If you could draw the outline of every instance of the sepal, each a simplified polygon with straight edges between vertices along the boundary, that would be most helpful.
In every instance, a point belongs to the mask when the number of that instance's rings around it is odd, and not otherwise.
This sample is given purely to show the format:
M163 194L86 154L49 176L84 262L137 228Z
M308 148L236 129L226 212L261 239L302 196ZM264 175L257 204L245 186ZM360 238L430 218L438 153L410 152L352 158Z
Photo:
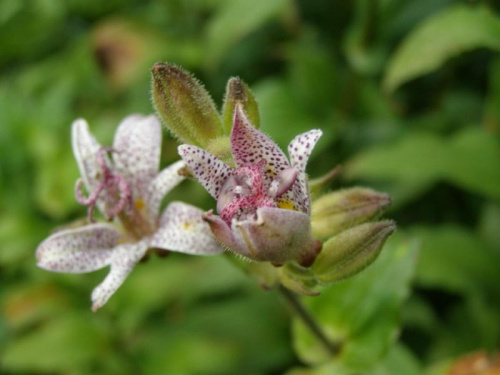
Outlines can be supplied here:
M338 281L354 275L358 273L371 264L378 256L386 240L395 230L396 226L392 220L382 221L362 224L349 229L331 238L323 244L323 248L311 268L314 272L317 279L320 283L326 284Z
M169 130L184 143L196 145L205 148L211 140L222 135L222 126L219 115L211 97L202 84L189 73L174 65L163 63L156 63L152 69L152 88L153 102L158 113Z
M352 227L374 219L380 215L391 203L390 197L386 194L377 192L367 188L356 187L329 193L313 201L312 206L312 215L311 222L313 234L318 238L325 239L333 236L343 231Z
M256 128L260 128L260 120L258 104L253 94L248 86L238 77L233 77L227 83L222 115L224 127L227 134L230 134L232 128L235 108L237 104L241 105L251 124Z

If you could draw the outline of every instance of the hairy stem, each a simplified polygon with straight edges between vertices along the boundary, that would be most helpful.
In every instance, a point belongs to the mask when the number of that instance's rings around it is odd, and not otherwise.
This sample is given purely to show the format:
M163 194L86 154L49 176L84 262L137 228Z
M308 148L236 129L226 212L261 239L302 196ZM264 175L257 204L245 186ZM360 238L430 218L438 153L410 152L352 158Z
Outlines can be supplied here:
M315 319L305 308L295 293L280 285L278 289L296 315L298 316L310 331L319 341L332 356L338 355L340 349L339 345L330 341L326 336Z

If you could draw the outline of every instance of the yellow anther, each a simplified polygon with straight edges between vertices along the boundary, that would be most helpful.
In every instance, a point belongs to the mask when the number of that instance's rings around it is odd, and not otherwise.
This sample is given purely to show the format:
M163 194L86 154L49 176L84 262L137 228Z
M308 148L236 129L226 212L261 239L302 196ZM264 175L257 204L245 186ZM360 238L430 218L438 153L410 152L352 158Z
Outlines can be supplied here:
M135 200L134 204L136 209L138 210L142 210L145 206L145 202L140 198L139 198Z
M285 201L280 201L277 203L278 207L279 208L291 210L295 210L294 204L293 201L289 200L283 200Z

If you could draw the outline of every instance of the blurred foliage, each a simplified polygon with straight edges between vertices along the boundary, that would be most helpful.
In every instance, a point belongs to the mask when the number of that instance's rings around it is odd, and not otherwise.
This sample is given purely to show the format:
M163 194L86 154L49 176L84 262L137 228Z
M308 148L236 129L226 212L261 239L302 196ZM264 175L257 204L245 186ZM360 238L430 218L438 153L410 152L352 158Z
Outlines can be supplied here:
M476 0L255 0L110 0L4 0L0 2L0 236L0 367L2 374L364 374L450 374L469 352L499 351L500 336L500 7L496 1ZM275 291L264 292L224 257L197 258L173 254L164 259L153 257L138 267L109 304L97 314L90 313L89 293L106 271L85 275L57 275L35 268L35 246L56 227L85 215L72 196L78 170L70 152L70 124L76 117L85 117L102 144L109 143L119 119L132 112L151 113L149 69L158 61L170 61L192 71L204 83L219 105L229 76L240 76L254 91L261 113L261 127L283 147L298 133L320 127L325 133L312 157L309 172L315 178L341 162L344 171L329 189L360 185L391 193L394 204L387 214L398 221L400 234L389 240L378 261L360 275L322 290L321 296L303 299L331 338L341 344L340 356L330 360L300 323L292 319ZM168 197L210 208L213 204L202 189L190 180ZM163 143L163 165L176 159L176 142L167 135Z

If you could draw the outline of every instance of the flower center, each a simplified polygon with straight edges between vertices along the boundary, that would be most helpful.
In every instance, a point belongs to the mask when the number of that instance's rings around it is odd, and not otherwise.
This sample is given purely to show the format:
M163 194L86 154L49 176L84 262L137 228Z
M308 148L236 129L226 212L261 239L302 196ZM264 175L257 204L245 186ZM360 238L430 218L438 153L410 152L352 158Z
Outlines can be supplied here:
M93 214L96 204L104 191L104 204L105 202L104 214L107 220L111 220L117 215L125 209L131 210L133 204L132 193L129 185L125 178L120 174L114 172L109 166L105 159L106 152L115 152L117 151L109 147L101 147L97 154L97 162L101 170L101 175L99 176L100 184L91 192L88 197L84 197L82 190L83 182L81 178L77 180L75 188L75 197L78 203L89 207L88 212L88 220L94 223Z
M231 176L227 179L222 187L217 203L217 209L222 219L230 225L232 218L235 217L240 220L255 216L257 208L262 207L277 207L272 198L267 195L263 182L263 171L266 161L264 159L253 165L241 167L234 170Z

